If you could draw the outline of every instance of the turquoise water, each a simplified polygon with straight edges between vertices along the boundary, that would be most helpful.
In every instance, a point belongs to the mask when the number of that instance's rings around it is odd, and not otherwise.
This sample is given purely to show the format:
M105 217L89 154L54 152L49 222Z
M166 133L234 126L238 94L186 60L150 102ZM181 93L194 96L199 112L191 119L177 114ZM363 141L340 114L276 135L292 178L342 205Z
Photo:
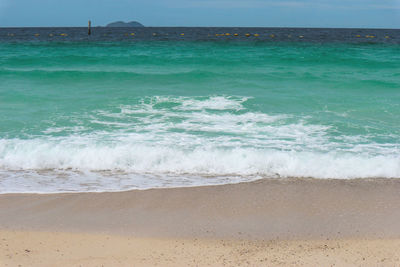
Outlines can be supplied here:
M378 44L326 44L270 42L212 42L145 41L132 43L123 42L61 43L47 42L31 43L0 43L0 192L44 192L121 190L140 188L218 184L274 177L354 178L381 177L400 177L400 45Z

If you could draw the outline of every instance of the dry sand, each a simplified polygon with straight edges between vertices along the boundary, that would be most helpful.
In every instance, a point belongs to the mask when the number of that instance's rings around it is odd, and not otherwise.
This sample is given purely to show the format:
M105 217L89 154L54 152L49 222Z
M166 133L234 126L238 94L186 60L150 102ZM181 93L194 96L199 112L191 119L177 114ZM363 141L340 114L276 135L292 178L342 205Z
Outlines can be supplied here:
M0 266L142 266L206 266L236 266L240 265L261 266L355 266L400 266L400 180L392 179L340 180L293 179L268 179L255 182L231 185L168 189L159 189L113 193L39 194L0 194L0 262Z
M1 238L0 247L0 266L7 266L134 266L276 266L399 266L400 250L400 240L341 240L275 241L228 240L206 239L140 238L134 237L102 234L54 233L46 232L0 231Z

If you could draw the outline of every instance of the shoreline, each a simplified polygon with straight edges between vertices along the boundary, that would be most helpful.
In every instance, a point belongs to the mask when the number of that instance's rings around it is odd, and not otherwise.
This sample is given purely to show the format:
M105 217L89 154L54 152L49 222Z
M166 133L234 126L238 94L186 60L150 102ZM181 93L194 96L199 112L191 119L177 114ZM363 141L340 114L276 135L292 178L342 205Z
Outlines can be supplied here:
M11 267L25 262L30 266L51 266L55 263L61 266L70 266L78 263L87 266L126 266L130 264L137 266L193 266L210 264L219 266L256 265L309 266L317 263L324 266L335 264L342 266L362 265L367 266L383 266L400 264L400 179L384 179L329 180L315 179L266 179L253 182L224 185L160 189L136 190L123 192L101 193L17 194L0 194L0 264L6 262Z
M0 192L0 196L7 195L44 195L67 194L88 194L111 193L122 193L139 191L158 190L163 190L191 188L195 188L227 186L242 184L257 183L269 180L285 183L284 182L319 181L337 182L344 181L353 184L359 182L375 182L379 183L392 182L396 182L396 180L400 180L400 178L392 177L379 177L357 178L326 178L304 177L288 177L269 177L247 180L249 181L242 181L232 182L221 184L218 183L214 184L187 185L159 187L136 188L120 190L77 191L58 191L52 192L38 191L16 192Z

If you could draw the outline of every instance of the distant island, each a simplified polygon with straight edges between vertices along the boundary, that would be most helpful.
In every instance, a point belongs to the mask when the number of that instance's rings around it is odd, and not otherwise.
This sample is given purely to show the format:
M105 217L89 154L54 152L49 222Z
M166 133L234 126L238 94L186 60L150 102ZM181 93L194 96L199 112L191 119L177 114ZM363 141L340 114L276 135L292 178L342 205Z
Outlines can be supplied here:
M118 22L113 22L108 24L108 25L105 26L108 27L143 27L145 26L140 23L136 21L126 22L120 21L116 21Z

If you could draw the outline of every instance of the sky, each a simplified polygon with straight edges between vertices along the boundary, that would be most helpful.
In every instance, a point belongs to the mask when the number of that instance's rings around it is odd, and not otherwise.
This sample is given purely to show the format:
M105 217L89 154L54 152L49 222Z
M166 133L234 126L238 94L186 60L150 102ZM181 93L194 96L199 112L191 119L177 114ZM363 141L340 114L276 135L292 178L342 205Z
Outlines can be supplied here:
M371 28L400 28L400 0L262 0L0 0L0 27L17 27L28 26L32 27L51 26L86 26L89 18L94 26L103 26L114 21L138 21L147 26L198 26L287 27L326 27Z

